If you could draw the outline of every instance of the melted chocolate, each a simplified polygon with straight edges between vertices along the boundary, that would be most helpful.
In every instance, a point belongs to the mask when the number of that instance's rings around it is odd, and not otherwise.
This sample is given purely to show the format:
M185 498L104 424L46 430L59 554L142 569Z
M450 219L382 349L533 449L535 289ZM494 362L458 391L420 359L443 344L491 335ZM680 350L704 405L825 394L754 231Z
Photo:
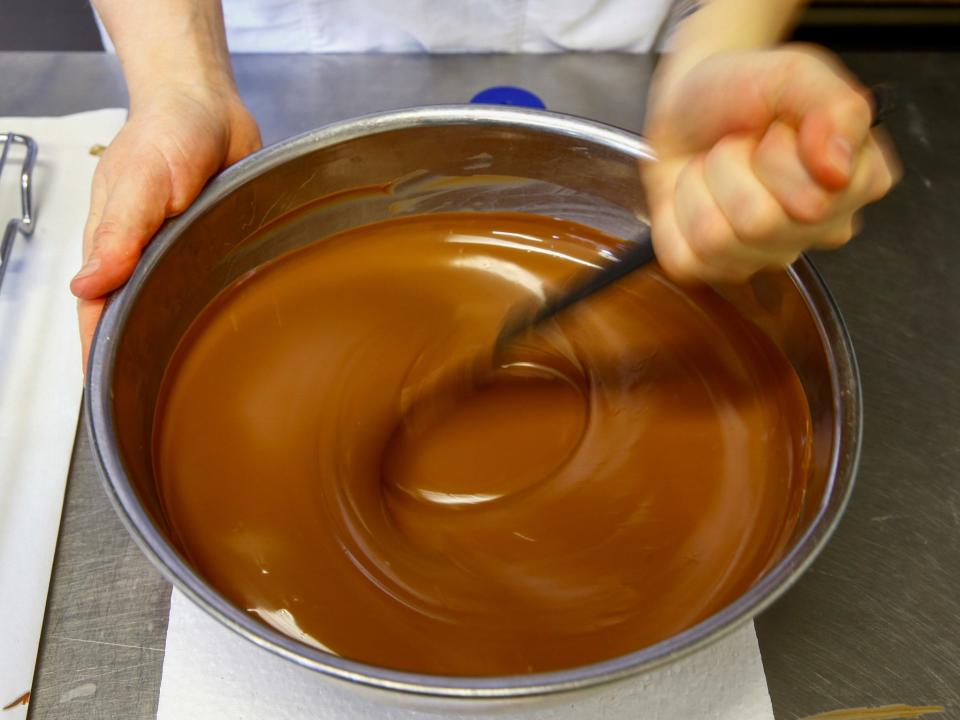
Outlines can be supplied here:
M422 374L456 367L492 344L506 313L602 259L618 241L573 223L519 214L452 213L401 218L352 230L276 259L228 288L199 317L178 348L164 382L156 423L155 462L161 499L181 549L205 578L240 607L300 640L358 660L398 669L452 675L512 674L564 668L632 652L690 627L737 598L779 556L795 527L807 475L810 419L802 387L786 359L767 338L710 289L675 286L655 266L634 274L510 349L498 370L478 386L432 408L429 397L417 399L414 423L404 409Z

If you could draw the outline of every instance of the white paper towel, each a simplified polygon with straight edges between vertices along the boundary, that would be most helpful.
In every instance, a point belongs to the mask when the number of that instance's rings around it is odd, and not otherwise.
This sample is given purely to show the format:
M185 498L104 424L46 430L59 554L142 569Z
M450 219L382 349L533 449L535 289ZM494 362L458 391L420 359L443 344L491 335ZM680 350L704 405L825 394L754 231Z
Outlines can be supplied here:
M75 435L82 390L82 378L74 301L67 284L80 265L82 231L88 206L90 182L97 160L88 151L93 144L108 144L124 121L126 110L105 110L57 118L0 118L0 130L33 136L39 146L33 192L36 227L32 238L17 237L0 294L0 708L15 700L31 688L66 480ZM12 150L0 181L0 231L10 218L21 215L19 188L21 150ZM28 707L19 704L1 714L4 720L25 719Z
M157 720L405 720L437 718L437 714L387 706L376 700L281 659L243 639L202 612L176 590L172 596ZM686 659L647 674L582 695L574 695L546 707L522 706L501 711L497 717L521 720L596 720L774 720L753 625L749 624L723 640ZM452 711L445 717L461 717Z

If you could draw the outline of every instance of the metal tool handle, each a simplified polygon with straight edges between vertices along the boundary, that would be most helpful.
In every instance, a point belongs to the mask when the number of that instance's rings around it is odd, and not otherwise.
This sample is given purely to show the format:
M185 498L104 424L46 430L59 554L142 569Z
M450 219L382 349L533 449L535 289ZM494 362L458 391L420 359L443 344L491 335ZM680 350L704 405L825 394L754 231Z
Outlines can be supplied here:
M644 226L624 247L613 256L613 261L601 270L587 272L575 282L564 288L562 292L548 299L530 321L530 325L537 325L563 311L574 304L619 280L655 259L654 251L649 227Z
M562 312L579 301L603 289L655 259L651 235L649 226L643 226L620 250L613 255L609 264L601 269L584 272L573 279L556 292L546 298L545 302L532 310L526 306L521 306L508 316L502 327L495 346L497 352L519 335L528 329L539 325Z
M25 146L26 152L21 167L20 182L21 216L10 219L5 228L0 245L0 288L1 288L11 254L14 241L17 233L27 236L32 235L35 225L32 204L32 174L38 150L36 142L30 137L13 133L0 133L0 140L3 144L0 153L0 176L5 166L11 145L20 144Z
M897 109L900 104L900 90L895 84L887 82L873 85L869 88L873 106L873 114L871 127L876 127L882 123L889 115Z

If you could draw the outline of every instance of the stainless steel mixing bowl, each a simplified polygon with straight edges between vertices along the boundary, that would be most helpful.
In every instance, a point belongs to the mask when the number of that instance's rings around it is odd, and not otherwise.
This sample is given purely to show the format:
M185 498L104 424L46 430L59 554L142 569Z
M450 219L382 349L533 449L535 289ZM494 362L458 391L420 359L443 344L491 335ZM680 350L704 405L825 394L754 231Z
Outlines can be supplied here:
M542 674L502 677L444 677L394 671L357 662L304 645L261 623L220 596L173 547L157 495L150 447L155 405L162 374L179 339L200 310L224 287L268 258L341 230L398 214L453 210L523 210L573 218L611 233L629 233L645 214L637 163L651 157L646 144L636 135L585 120L537 111L477 106L449 106L385 113L331 125L262 150L216 177L186 213L167 223L147 249L130 282L109 301L95 338L87 376L86 408L95 452L111 499L133 538L173 585L228 628L292 662L336 678L397 693L485 700L557 693L617 680L684 656L748 621L782 594L815 558L837 523L852 488L860 444L861 404L857 370L849 338L826 287L806 258L799 260L789 272L760 276L743 287L723 289L728 298L770 335L794 364L804 386L812 414L812 470L801 520L787 552L739 599L696 626L655 645L608 661Z

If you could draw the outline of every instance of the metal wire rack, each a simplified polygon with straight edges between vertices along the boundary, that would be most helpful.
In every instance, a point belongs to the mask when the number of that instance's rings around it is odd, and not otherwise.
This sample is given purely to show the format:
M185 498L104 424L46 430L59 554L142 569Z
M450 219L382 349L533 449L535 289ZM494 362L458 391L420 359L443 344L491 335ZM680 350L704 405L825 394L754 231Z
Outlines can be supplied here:
M15 239L18 234L28 237L33 233L35 224L32 203L32 174L38 150L36 142L30 137L14 133L0 133L2 145L0 152L0 176L6 165L11 146L17 144L25 146L26 150L20 170L20 189L21 211L20 216L12 218L7 222L0 245L0 290L3 283Z

